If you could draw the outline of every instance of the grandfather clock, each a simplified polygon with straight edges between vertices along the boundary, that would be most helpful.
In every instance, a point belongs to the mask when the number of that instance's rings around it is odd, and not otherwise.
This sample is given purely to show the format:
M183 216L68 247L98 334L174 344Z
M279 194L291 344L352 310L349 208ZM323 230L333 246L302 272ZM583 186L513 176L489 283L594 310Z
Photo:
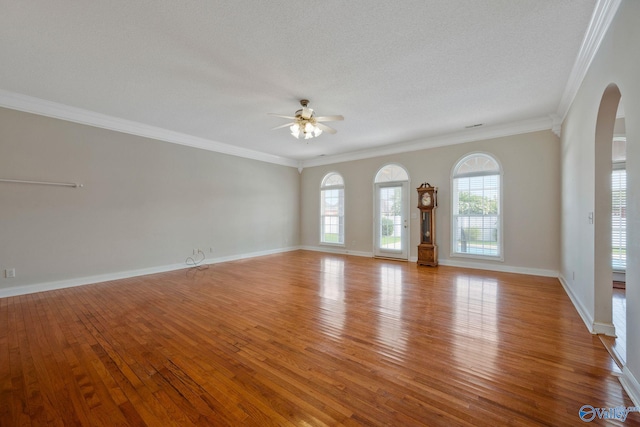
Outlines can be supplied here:
M418 196L418 207L420 210L420 243L418 247L418 265L437 266L438 262L437 249L435 237L435 217L434 212L437 205L437 187L433 187L428 183L424 183L417 188Z

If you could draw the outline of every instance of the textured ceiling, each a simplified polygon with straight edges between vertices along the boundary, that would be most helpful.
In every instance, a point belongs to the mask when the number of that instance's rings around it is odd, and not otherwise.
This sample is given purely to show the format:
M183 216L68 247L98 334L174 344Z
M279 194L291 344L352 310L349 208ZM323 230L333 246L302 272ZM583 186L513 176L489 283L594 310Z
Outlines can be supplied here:
M279 0L269 1L242 0L142 1L0 0L0 89L209 140L213 144L225 144L295 160L309 160L321 155L334 156L458 132L476 123L493 126L546 117L556 113L596 5L596 0L404 0L396 2L376 2L365 0L308 2ZM344 114L345 120L331 124L339 133L301 142L290 136L287 129L269 130L287 121L266 115L270 112L291 115L298 109L300 98L308 98L318 115Z

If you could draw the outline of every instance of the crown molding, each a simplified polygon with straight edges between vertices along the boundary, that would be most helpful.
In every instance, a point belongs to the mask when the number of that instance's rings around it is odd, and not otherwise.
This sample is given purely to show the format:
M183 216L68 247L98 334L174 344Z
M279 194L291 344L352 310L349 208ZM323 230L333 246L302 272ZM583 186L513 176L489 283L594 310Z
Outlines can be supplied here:
M139 136L219 153L291 167L299 167L298 161L291 159L268 154L182 133L144 124L54 102L21 94L0 90L0 107L12 109L77 123L110 130Z
M551 113L550 118L552 121L552 125L551 129L554 134L560 138L561 137L562 125L562 119L556 114L552 114Z
M550 116L543 117L506 124L475 128L453 133L423 138L417 140L349 153L331 156L325 156L300 162L300 168L304 168L338 163L384 156L464 143L508 136L532 132L552 129L553 121Z
M306 160L296 160L233 146L215 141L115 117L30 96L7 91L0 89L0 107L12 109L91 126L153 139L229 155L297 168L300 174L305 167L323 165L382 156L480 140L551 129L553 120L549 117L537 118L509 124L470 129L459 132L416 140L399 144L338 155Z
M579 89L609 27L620 5L622 0L597 0L596 6L581 46L571 72L562 97L555 115L563 121Z
M12 109L139 136L239 157L296 168L301 173L304 168L376 157L480 140L550 129L560 137L561 126L606 33L620 5L622 0L597 0L589 25L556 112L548 117L534 119L503 125L483 127L401 143L349 153L306 160L297 160L265 153L140 123L17 93L0 90L0 107Z

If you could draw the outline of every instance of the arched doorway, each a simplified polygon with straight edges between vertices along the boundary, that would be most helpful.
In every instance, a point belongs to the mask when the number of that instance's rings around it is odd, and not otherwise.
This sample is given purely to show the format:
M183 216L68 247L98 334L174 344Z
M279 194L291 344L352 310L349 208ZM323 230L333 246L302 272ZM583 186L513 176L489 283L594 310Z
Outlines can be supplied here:
M594 235L594 332L611 336L616 336L612 313L613 283L612 255L612 144L617 114L621 96L618 86L611 83L605 90L601 99L596 125L595 136L594 210L593 217Z

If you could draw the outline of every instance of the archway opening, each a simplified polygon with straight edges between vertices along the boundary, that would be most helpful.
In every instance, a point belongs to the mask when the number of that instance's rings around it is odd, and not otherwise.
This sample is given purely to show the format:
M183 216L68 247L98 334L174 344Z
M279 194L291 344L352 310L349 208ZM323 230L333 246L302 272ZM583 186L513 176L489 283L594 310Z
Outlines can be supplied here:
M607 337L603 337L603 341L617 363L622 367L626 358L626 328L624 320L627 313L620 313L626 306L621 290L614 288L614 271L621 268L620 261L626 257L626 245L622 246L621 233L626 234L626 224L621 224L625 212L620 210L620 205L616 206L616 195L620 203L619 195L620 185L616 188L614 180L621 178L616 160L620 161L620 135L624 128L624 120L620 101L622 96L616 84L610 84L603 93L598 112L595 136L594 212L594 331Z

